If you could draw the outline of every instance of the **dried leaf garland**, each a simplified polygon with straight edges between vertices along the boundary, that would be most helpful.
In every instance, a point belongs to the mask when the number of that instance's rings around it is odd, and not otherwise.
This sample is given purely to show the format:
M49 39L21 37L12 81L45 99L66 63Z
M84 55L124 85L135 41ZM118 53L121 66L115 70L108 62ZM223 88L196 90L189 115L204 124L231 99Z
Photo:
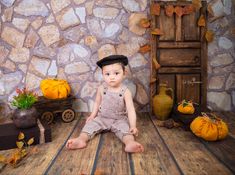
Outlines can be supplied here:
M25 138L24 133L20 132L18 136L18 140L23 140Z
M196 10L200 10L200 9L202 6L201 0L192 0L192 4L195 8Z
M30 138L27 143L28 145L29 146L33 144L34 142L34 137L32 138Z
M152 77L150 81L150 84L152 84L156 82L157 80L157 79Z
M204 15L201 15L198 21L198 26L204 27L206 25L206 21Z
M139 22L139 26L145 28L149 28L150 26L150 20L145 18L142 18Z
M153 3L151 6L150 11L151 15L155 15L159 16L160 14L160 5L157 3Z
M171 17L173 15L174 11L174 6L172 5L167 5L165 8L165 12L167 16Z
M186 5L183 9L183 14L185 15L193 13L195 10L194 6L191 4L190 5Z
M140 47L139 52L143 54L144 54L150 51L151 50L151 46L148 44L145 45Z
M177 15L177 16L181 17L183 14L183 8L180 6L176 6L174 9L174 10Z
M152 30L151 33L151 34L156 35L163 35L163 32L158 28L156 28Z
M208 13L212 16L214 16L214 12L212 8L212 4L208 4L207 9Z
M205 37L208 42L212 42L214 38L214 32L210 30L206 31Z
M17 140L16 144L19 149L20 149L24 146L24 142L20 141L18 142Z

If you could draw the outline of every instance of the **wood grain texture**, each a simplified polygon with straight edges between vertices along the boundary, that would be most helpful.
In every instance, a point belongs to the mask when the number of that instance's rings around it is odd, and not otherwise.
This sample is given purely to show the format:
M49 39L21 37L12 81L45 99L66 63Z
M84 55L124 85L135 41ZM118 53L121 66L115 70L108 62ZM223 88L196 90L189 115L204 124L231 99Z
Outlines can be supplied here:
M201 45L201 43L199 42L179 42L181 41L175 42L167 42L161 41L160 43L159 41L158 48L166 48L170 49L177 48L193 48L197 49L196 48L200 49Z
M216 158L214 156L210 151L208 151L206 147L190 132L183 131L181 128L168 129L163 127L158 127L156 122L158 121L154 118L152 118L153 121L157 129L173 156L177 162L183 173L189 175L195 175L199 174L204 175L211 175L209 174L218 175L232 175L232 172L225 166Z
M90 142L89 140L87 147L83 149L77 150L68 150L64 147L50 169L49 168L48 174L77 174L91 174L94 163L97 150L100 138L100 135L96 135ZM79 122L71 137L71 138L75 138L79 136L81 130L85 123L85 118L82 118Z
M172 73L190 73L188 72L193 73L200 73L200 69L201 71L200 67L164 67L160 68L158 72L161 73L169 73L167 74Z
M16 175L20 174L29 175L35 174L35 172L38 174L44 174L46 170L49 166L53 159L55 158L59 151L63 146L65 142L65 141L69 136L71 132L74 128L77 122L77 120L72 121L74 122L68 123L58 122L52 125L52 142L47 143L34 146L31 147L34 148L38 149L37 153L31 155L22 160L17 168L13 168L9 165L5 167L1 172L5 175ZM2 154L1 150L0 154Z
M183 37L185 41L199 41L200 39L200 29L197 25L197 20L199 16L199 14L197 13L190 13L192 14L184 15L182 21L184 27L182 33L183 33Z
M180 172L176 164L169 153L167 149L161 140L152 123L148 115L145 115L141 114L141 117L138 118L137 127L138 128L140 133L136 140L141 143L144 147L145 149L144 153L140 154L133 154L131 155L133 164L134 166L134 172L141 175L144 174L149 174L153 175L157 174L159 175L172 174L176 175L180 174Z
M102 136L102 146L99 153L97 157L97 163L96 167L95 172L102 172L102 174L113 175L118 175L122 174L124 175L131 174L130 165L128 155L124 150L124 144L116 137L114 133L108 132L109 133L104 133Z

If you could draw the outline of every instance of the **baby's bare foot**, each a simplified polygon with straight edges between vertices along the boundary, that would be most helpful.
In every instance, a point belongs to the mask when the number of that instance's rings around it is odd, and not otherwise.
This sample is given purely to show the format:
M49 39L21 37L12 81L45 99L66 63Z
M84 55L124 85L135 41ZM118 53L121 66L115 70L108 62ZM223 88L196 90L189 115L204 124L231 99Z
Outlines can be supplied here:
M79 138L75 138L73 139L69 139L66 144L66 148L69 149L80 149L85 148L87 144L86 143L85 141Z
M130 141L130 142L126 144L125 149L126 152L133 153L139 153L144 151L144 147L139 143L135 141Z

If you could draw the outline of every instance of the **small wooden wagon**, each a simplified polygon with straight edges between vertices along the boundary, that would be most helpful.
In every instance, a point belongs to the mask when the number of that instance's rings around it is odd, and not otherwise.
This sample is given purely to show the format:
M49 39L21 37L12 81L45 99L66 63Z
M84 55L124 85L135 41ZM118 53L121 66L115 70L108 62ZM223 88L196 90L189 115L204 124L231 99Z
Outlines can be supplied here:
M61 117L63 121L67 123L73 121L75 117L75 113L73 109L72 108L72 104L75 98L75 97L70 95L66 98L60 99L51 100L53 99L46 99L45 97L41 96L40 96L34 106L38 109L37 110L39 113L40 118L45 121L49 124L53 121L56 114L60 114L61 112Z

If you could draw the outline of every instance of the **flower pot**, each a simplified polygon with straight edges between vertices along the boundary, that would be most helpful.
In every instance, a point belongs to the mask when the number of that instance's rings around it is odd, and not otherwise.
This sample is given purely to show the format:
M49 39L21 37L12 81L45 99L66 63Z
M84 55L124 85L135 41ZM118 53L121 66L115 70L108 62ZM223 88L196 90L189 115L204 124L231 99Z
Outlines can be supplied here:
M35 126L37 123L38 113L35 107L31 107L30 109L17 109L14 111L12 119L13 119L13 122L17 128L23 128L21 129L28 128Z

